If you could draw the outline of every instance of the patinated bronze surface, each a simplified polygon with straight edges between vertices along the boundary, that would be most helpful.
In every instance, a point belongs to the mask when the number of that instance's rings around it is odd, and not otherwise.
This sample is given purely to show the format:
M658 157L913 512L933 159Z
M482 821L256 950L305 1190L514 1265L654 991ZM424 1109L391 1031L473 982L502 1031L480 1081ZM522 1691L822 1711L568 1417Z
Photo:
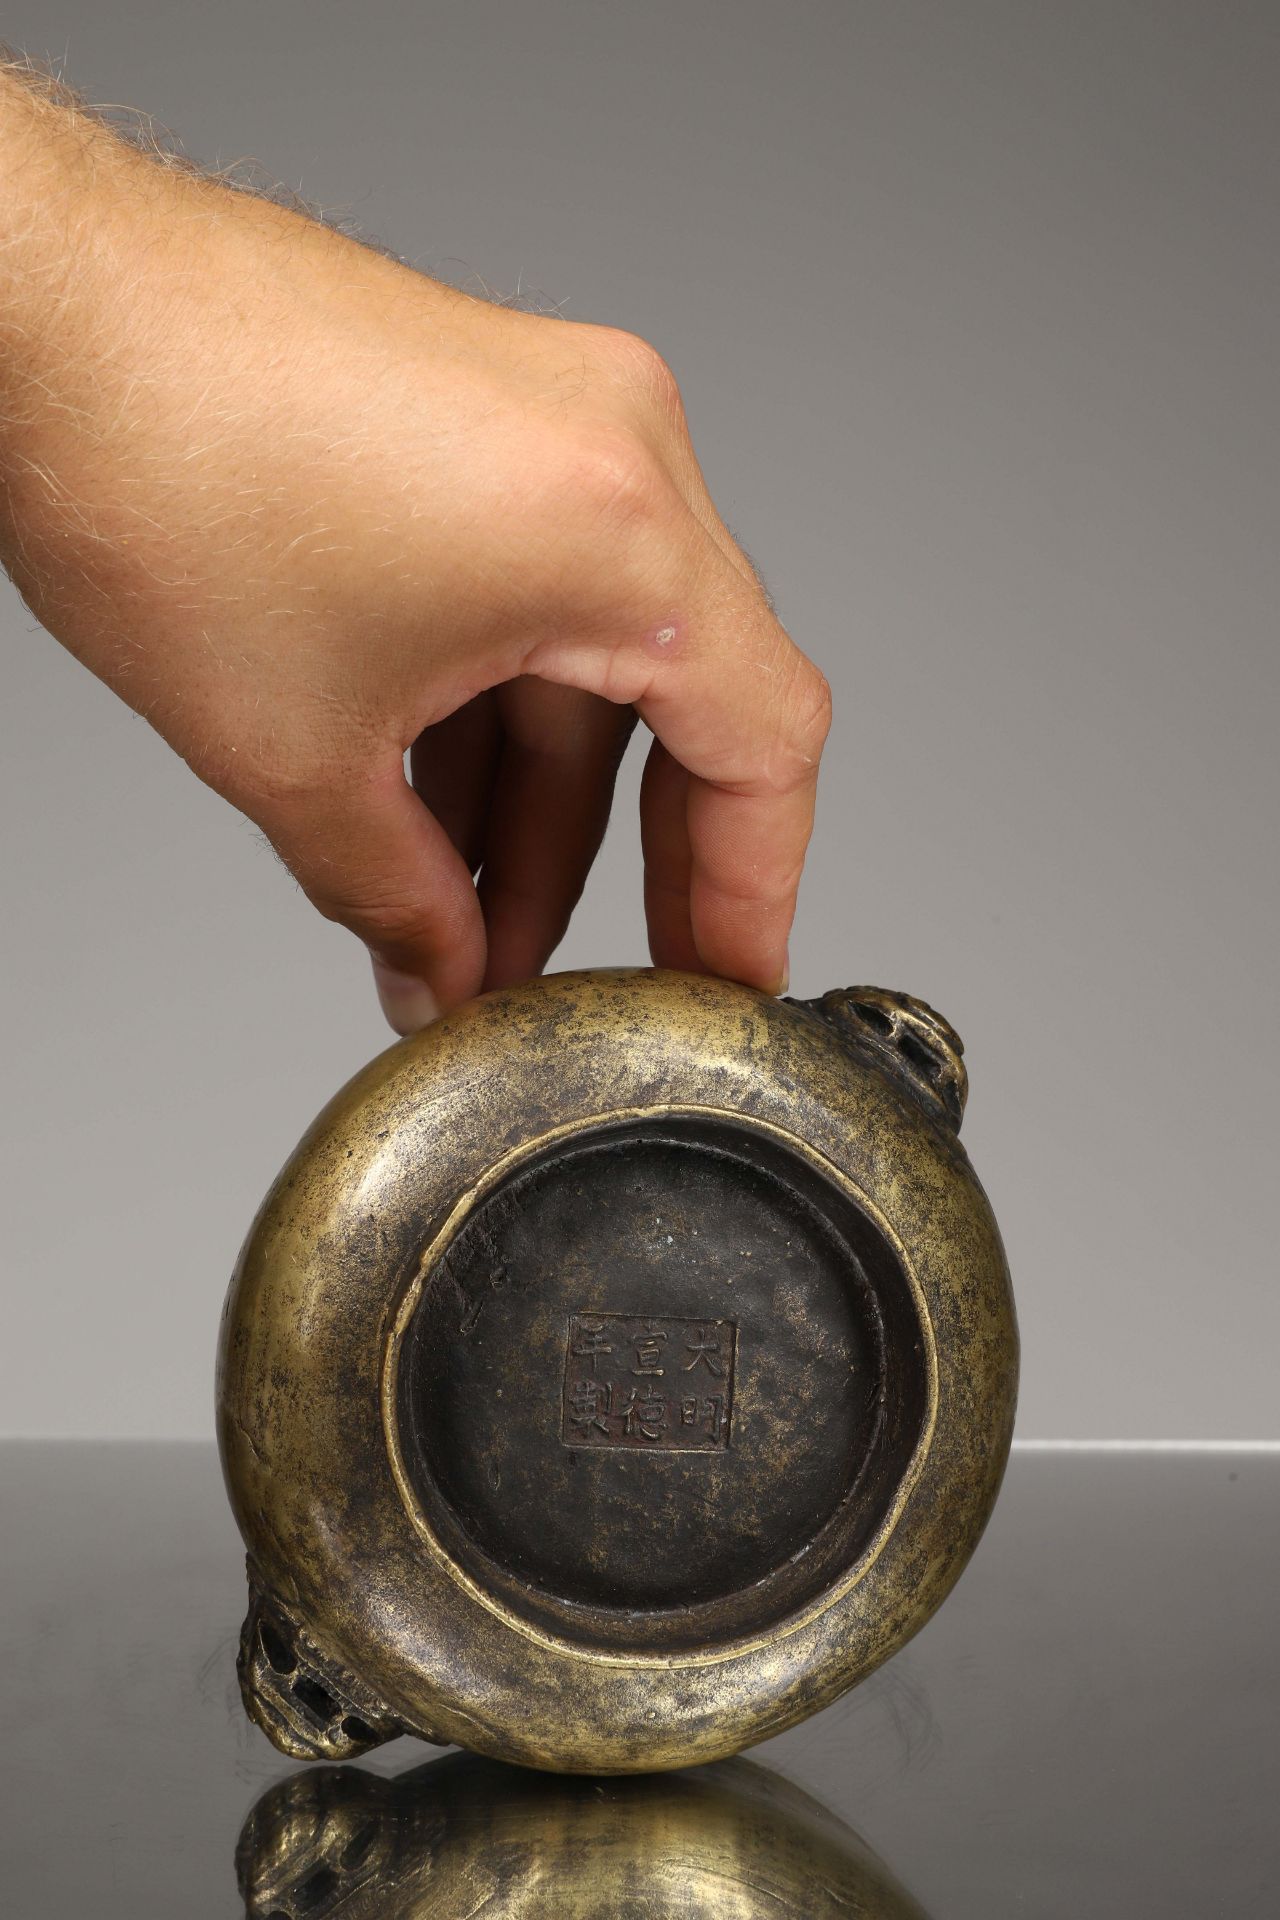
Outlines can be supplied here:
M475 1001L373 1061L322 1113L275 1185L245 1245L226 1307L219 1370L220 1437L229 1492L248 1548L251 1597L240 1672L248 1711L288 1753L342 1759L402 1730L548 1769L610 1773L678 1767L735 1753L825 1705L898 1648L938 1605L963 1568L993 1505L1012 1433L1018 1346L1006 1264L991 1211L956 1136L966 1087L957 1036L921 1002L866 987L788 1003L712 979L635 970L555 976Z
M925 1920L924 1912L859 1838L800 1790L756 1765L734 1760L698 1772L601 1782L549 1778L461 1755L438 1760L389 1780L348 1766L298 1773L263 1796L247 1820L236 1857L247 1920L459 1920L741 1920Z

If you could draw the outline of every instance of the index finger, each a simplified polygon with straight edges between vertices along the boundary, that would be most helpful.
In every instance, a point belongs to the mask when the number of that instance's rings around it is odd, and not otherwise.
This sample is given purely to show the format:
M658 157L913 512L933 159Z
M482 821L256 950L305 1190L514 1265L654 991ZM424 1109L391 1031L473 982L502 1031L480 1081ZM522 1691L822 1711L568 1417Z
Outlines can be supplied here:
M788 974L787 943L813 820L819 763L830 724L830 692L821 672L801 653L761 600L741 584L716 596L722 603L698 620L659 629L648 646L660 656L647 689L637 702L640 713L685 779L662 774L646 782L642 802L650 941L657 964L688 964L690 947L705 970L773 992L784 990Z

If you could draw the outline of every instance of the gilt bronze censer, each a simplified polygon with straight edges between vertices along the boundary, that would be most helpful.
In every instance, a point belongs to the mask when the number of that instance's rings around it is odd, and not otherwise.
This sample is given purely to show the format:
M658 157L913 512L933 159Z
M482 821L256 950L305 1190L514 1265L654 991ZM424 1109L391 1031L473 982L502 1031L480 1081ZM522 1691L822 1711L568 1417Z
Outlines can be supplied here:
M281 1749L298 1757L346 1758L402 1732L541 1768L605 1774L681 1767L733 1754L825 1706L899 1648L943 1600L971 1554L996 1498L1014 1423L1018 1344L1007 1266L991 1209L957 1137L967 1084L958 1037L920 1000L867 987L787 1002L705 976L621 970L556 975L474 1000L374 1060L328 1105L279 1177L248 1236L226 1301L219 1361L219 1435L228 1490L248 1551L250 1598L239 1663L246 1709Z

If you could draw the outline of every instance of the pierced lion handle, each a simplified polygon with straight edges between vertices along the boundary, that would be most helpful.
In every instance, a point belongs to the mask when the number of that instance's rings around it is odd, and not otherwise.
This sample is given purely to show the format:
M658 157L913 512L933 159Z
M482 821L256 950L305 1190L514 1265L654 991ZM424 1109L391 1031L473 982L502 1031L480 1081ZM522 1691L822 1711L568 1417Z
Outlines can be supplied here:
M968 1090L962 1040L948 1022L927 1003L908 994L870 986L833 989L813 1000L791 1000L787 1002L821 1018L858 1051L870 1050L872 1057L895 1076L935 1114L940 1109L953 1130L959 1131Z
M319 1650L279 1599L267 1592L251 1561L249 1565L250 1604L241 1635L237 1669L245 1710L278 1749L296 1759L344 1761L393 1739L405 1730L358 1679Z

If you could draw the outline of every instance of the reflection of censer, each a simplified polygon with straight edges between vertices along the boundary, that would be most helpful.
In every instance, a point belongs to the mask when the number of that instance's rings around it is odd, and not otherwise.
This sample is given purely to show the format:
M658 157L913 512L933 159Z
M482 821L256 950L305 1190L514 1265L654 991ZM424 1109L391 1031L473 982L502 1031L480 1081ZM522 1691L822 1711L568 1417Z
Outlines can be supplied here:
M1018 1345L1005 1259L990 1208L956 1137L966 1085L957 1036L921 1001L862 987L797 1004L700 976L620 971L555 976L475 1000L375 1060L327 1107L278 1179L245 1245L227 1302L219 1365L220 1436L228 1487L249 1551L251 1601L240 1657L246 1707L279 1747L299 1757L343 1758L402 1731L545 1768L606 1773L682 1766L735 1752L826 1705L900 1646L942 1601L971 1553L995 1499L1012 1432Z
M247 1920L439 1920L475 1915L488 1920L847 1920L926 1920L921 1908L852 1832L795 1787L754 1764L735 1760L700 1771L599 1783L528 1774L469 1756L449 1756L388 1780L351 1767L304 1771L267 1791L251 1812L237 1849L237 1869Z

